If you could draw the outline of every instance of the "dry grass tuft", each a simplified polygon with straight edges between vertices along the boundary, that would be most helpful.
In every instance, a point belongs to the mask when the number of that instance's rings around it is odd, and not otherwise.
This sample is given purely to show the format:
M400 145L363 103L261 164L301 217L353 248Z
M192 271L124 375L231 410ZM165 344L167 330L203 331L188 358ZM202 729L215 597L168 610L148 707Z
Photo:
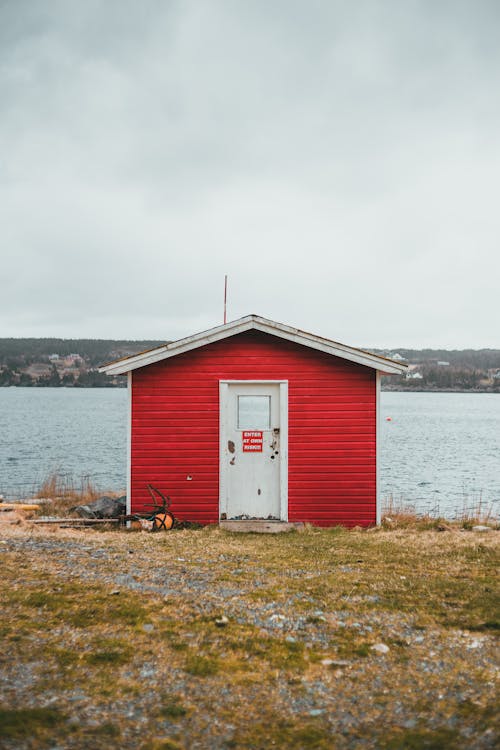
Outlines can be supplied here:
M470 506L464 501L462 509L457 515L457 520L463 528L469 529L476 525L491 525L498 526L500 520L496 514L492 503L486 504L481 497L474 503Z
M388 529L400 528L420 530L435 529L441 531L457 529L470 529L476 525L488 525L498 529L499 519L495 513L493 504L487 505L480 500L472 506L464 504L461 512L452 520L446 519L441 516L427 513L419 513L414 505L406 503L402 500L396 500L391 496L385 500L382 510L381 524L383 528Z
M403 500L396 500L391 496L385 500L382 509L382 513L381 524L383 528L430 528L434 527L439 520L427 514L419 514L414 505L404 503Z
M78 505L88 504L105 494L112 497L118 497L125 493L111 492L102 493L92 482L88 476L83 476L78 484L70 477L57 471L50 473L33 494L33 499L46 499L51 503L42 503L42 508L37 515L45 515L64 516L71 515L71 508Z

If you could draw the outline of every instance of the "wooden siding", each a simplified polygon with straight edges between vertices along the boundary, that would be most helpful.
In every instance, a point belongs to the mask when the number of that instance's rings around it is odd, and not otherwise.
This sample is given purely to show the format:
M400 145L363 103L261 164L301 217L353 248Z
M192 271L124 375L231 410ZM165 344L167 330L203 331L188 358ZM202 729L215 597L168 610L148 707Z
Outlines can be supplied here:
M141 509L148 500L146 486L148 481L171 496L173 511L178 518L204 523L219 522L219 380L289 380L289 521L309 521L318 525L368 525L376 523L376 376L374 370L260 332L250 331L134 371L132 377L131 512Z

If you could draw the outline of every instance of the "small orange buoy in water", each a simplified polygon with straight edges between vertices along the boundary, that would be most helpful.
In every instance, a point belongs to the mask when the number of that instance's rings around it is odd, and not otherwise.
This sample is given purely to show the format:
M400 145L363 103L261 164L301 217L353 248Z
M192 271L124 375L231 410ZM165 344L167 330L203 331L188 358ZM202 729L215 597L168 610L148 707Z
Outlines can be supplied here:
M386 417L386 421L392 421L392 417L388 417L390 416Z

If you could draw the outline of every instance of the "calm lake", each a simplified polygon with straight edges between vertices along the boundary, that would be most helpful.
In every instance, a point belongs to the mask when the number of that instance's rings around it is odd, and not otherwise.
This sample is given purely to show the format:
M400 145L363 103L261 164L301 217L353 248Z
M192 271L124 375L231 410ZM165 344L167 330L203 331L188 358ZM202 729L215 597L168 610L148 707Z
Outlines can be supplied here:
M381 394L382 416L382 438L380 472L383 497L399 503L412 504L421 512L430 512L451 517L480 502L498 515L500 508L500 394L388 393ZM87 477L102 490L123 490L125 486L126 460L126 410L127 394L125 389L19 388L0 388L0 492L7 498L29 496L51 472L58 471L78 484Z

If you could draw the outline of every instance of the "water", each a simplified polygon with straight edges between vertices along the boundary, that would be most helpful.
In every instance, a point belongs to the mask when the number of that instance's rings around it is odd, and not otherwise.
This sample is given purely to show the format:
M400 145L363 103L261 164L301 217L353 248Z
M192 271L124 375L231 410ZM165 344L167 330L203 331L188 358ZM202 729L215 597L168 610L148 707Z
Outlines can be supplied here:
M27 496L53 472L59 472L78 485L82 478L89 477L94 485L103 490L122 491L126 485L126 455L127 393L125 389L111 388L80 389L70 388L5 388L0 388L0 492L7 497Z
M450 517L482 502L483 507L492 508L497 515L500 511L500 394L395 393L389 392L381 394L382 420L382 442L380 460L381 491L384 498L415 505L419 512L432 512ZM7 497L28 496L52 471L59 471L78 483L86 476L102 490L123 491L126 483L126 414L127 394L125 389L0 388L0 491Z
M381 394L382 428L382 444L380 468L382 493L386 498L391 497L397 502L402 500L415 505L420 512L426 511L451 517L467 509L474 509L480 502L483 508L491 508L497 516L500 511L500 396L496 394L402 393L388 392Z

